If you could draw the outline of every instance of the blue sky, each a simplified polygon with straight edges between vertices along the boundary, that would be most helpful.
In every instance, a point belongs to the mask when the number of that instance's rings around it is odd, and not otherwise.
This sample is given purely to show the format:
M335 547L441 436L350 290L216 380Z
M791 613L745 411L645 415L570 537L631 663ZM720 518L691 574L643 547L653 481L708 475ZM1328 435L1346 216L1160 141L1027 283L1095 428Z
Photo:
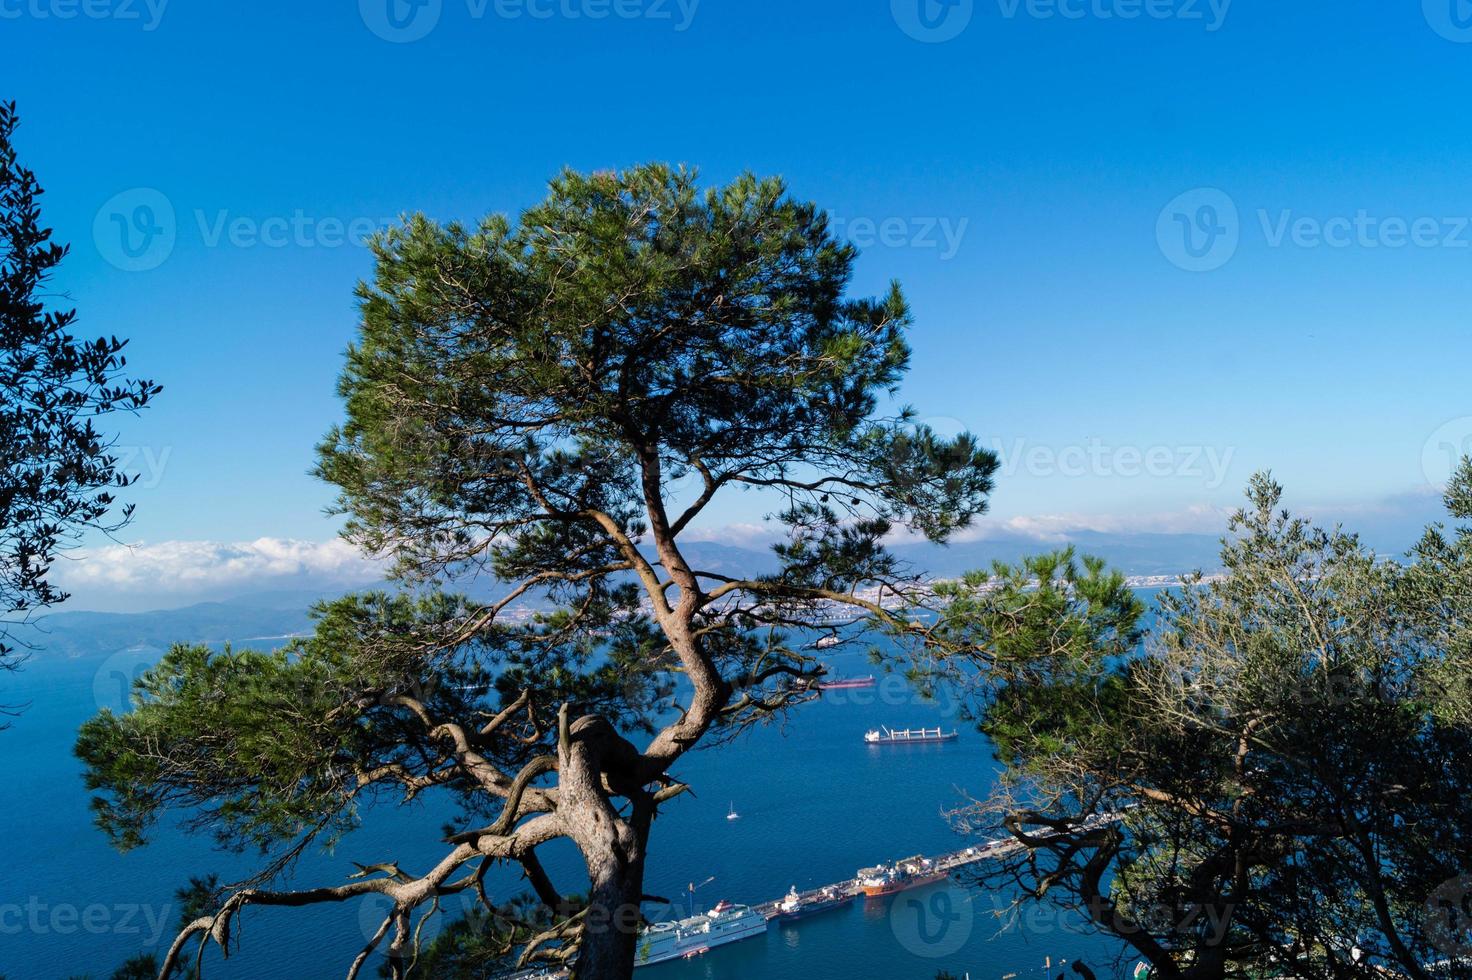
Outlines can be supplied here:
M130 337L134 367L167 387L156 406L121 432L144 476L128 541L192 544L332 539L328 489L307 476L316 439L339 415L333 381L355 323L351 287L370 270L365 250L340 240L409 210L462 220L532 205L559 167L608 168L657 159L692 163L713 183L747 169L786 176L795 194L819 202L864 249L856 290L870 293L899 277L916 308L915 363L904 395L940 428L967 427L1004 452L994 527L1213 530L1253 470L1271 466L1300 504L1352 512L1429 500L1456 447L1471 447L1472 131L1463 123L1472 70L1472 25L1457 0L953 0L698 0L333 0L228 4L169 0L0 0L3 93L21 104L21 153L47 185L46 217L75 249L57 284L80 309L82 330ZM713 525L752 523L763 508L750 497L714 515Z

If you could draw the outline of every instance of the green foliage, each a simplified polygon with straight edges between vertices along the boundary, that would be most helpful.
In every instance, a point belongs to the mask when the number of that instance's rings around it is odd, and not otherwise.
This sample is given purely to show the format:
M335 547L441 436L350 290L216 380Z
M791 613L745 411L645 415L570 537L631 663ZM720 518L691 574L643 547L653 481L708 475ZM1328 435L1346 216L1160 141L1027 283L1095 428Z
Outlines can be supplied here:
M377 276L361 289L363 328L340 384L350 420L323 443L319 473L340 488L352 533L371 549L390 551L418 574L465 561L490 564L507 581L579 554L579 566L613 557L605 531L577 522L547 520L546 511L604 510L633 538L645 527L643 462L658 460L656 479L676 480L702 469L722 483L757 485L851 471L853 480L832 482L833 491L884 502L883 511L940 538L980 511L996 462L966 437L947 444L927 431L872 420L880 395L892 391L907 366L909 310L897 287L880 300L845 300L855 249L834 239L817 207L787 199L781 182L747 177L702 195L691 172L653 165L616 175L563 173L546 203L524 214L517 226L493 216L474 230L416 218L376 241ZM477 548L482 536L511 535L489 551Z
M1450 514L1455 518L1472 520L1472 457L1463 460L1448 488L1446 502Z
M166 807L193 807L192 826L213 831L221 844L237 851L251 845L265 850L303 835L337 835L353 827L365 777L387 766L416 766L426 743L404 738L414 710L400 698L412 698L427 710L453 717L502 708L501 693L534 687L550 706L567 699L621 706L632 682L620 673L618 651L590 672L579 670L577 652L521 650L490 628L453 643L475 616L463 599L441 595L420 598L375 594L348 597L318 607L314 635L272 653L178 645L136 681L133 711L121 716L106 710L83 726L75 751L86 764L98 823L117 846L126 849L143 844L147 827ZM513 764L527 755L527 746L507 746L504 761ZM445 779L447 788L475 792L463 779ZM544 730L553 724L545 708L540 715ZM179 781L180 767L187 767L190 779Z
M150 954L141 954L128 960L110 975L110 980L155 980L158 974L159 966L157 958Z
M1380 560L1350 534L1317 528L1280 510L1282 489L1264 474L1252 480L1248 507L1234 515L1222 552L1225 575L1161 595L1159 624L1144 647L1126 657L1137 610L1106 586L1080 584L1053 556L1001 574L999 587L975 576L956 588L951 648L985 651L988 670L1000 670L1001 692L982 707L984 726L997 735L1007 769L1000 794L962 814L968 823L1001 822L1029 844L987 878L994 883L1023 884L1038 899L1081 910L1149 961L1156 976L1349 978L1410 975L1465 948L1466 937L1449 938L1426 912L1437 891L1472 865L1472 819L1464 803L1472 789L1464 762L1472 744L1467 712L1468 533L1431 529L1408 565ZM1439 976L1467 976L1469 971L1452 963ZM1455 483L1447 501L1455 514L1460 491Z
M57 291L49 282L69 248L54 242L40 215L41 189L34 173L21 164L12 139L19 122L14 103L0 102L0 612L11 627L17 614L62 602L68 597L49 580L52 562L86 530L117 530L132 515L130 506L111 519L115 491L133 482L94 421L113 412L138 412L162 389L151 382L123 379L125 342L109 336L86 342L74 336L75 310L48 310L47 297ZM13 637L0 626L0 667L15 665Z
M1078 561L1072 549L1023 560L1018 566L996 563L990 573L970 573L960 581L940 583L936 590L946 608L932 636L937 647L981 652L985 658L982 728L994 742L1000 759L1025 768L1029 756L1044 746L1049 753L1079 753L1104 735L1103 727L1110 727L1109 738L1119 739L1121 680L1117 662L1139 643L1143 606L1119 573L1107 571L1102 561L1088 556Z
M1445 722L1472 725L1472 526L1465 525L1450 531L1442 526L1430 527L1411 554L1412 565L1400 583L1400 599L1426 627L1429 641L1441 654L1419 666L1420 691L1433 711ZM1472 458L1464 461L1447 489L1446 504L1450 515L1460 520L1472 520Z
M190 792L166 785L176 753L187 753L200 790L196 801L207 806L199 821L213 826L220 841L238 847L295 834L346 804L351 772L333 768L334 760L351 758L360 733L355 726L332 727L327 721L341 705L331 694L329 668L310 659L301 661L283 651L273 654L229 650L214 656L206 646L177 646L137 681L134 711L121 716L105 711L83 727L75 751L89 766L88 789L110 793L93 801L99 824L117 846L127 849L144 843L144 832L159 808Z
M180 906L179 923L180 929L200 916L212 913L218 906L222 891L217 874L209 874L205 876L191 876L187 885L176 890L175 897Z
M491 911L478 907L451 921L423 946L413 966L410 976L444 980L479 980L515 968L514 950L554 923L554 915L531 896L523 895ZM391 976L391 968L384 964L379 971L379 976Z

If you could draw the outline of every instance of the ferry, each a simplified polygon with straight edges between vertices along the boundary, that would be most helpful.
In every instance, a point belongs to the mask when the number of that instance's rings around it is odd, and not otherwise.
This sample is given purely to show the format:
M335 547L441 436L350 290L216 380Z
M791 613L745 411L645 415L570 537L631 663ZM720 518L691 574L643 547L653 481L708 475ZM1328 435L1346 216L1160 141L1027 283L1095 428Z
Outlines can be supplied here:
M934 862L921 856L917 856L886 865L861 870L857 876L863 894L870 898L881 897L945 881L949 873L938 869Z
M774 919L779 922L790 922L846 906L856 898L853 894L845 894L830 887L806 899L799 895L794 885L777 906Z
M767 918L745 905L734 905L722 902L709 912L673 922L659 922L640 931L637 945L635 966L639 967L702 954L714 947L761 935L767 930Z
M871 730L865 734L864 741L870 745L889 744L913 744L948 742L958 739L958 731L943 732L941 728L912 730L891 730L886 727L881 730Z

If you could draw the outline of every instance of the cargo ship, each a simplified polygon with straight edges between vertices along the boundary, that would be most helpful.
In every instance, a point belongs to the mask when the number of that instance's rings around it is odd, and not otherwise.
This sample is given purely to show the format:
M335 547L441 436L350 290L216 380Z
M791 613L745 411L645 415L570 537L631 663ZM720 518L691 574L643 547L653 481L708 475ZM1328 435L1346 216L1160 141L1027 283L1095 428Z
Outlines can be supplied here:
M886 865L861 870L857 876L863 894L870 898L881 897L945 881L949 873L937 869L933 861L923 857L917 856Z
M830 887L806 899L800 896L794 886L787 895L777 906L774 920L781 922L790 922L846 906L854 900L854 895L841 893Z
M766 931L767 921L763 915L744 905L733 905L722 902L709 912L673 922L659 922L640 931L636 952L636 966L646 966L680 958L699 955L715 947L760 935Z
M836 678L832 680L822 680L817 683L818 690L839 690L871 688L877 683L873 675L863 678Z
M869 744L914 744L948 742L958 738L958 731L944 732L938 727L933 729L905 730L891 730L887 728L867 732L864 737L864 741Z

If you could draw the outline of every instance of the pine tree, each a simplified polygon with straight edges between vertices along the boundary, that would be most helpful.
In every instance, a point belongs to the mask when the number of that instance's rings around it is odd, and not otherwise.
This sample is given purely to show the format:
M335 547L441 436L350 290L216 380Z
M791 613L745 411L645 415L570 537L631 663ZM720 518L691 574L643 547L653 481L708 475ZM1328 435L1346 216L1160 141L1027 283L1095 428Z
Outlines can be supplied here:
M135 844L164 807L183 806L229 841L278 848L284 862L310 839L351 827L362 801L384 794L454 793L467 813L432 869L403 869L390 858L338 884L295 893L248 886L187 928L164 964L168 973L191 934L228 944L232 919L246 905L295 906L382 894L393 904L368 949L383 949L391 976L404 976L416 948L414 918L456 895L473 895L491 863L519 863L550 920L521 946L522 962L575 960L577 977L627 978L633 966L655 815L686 789L669 774L684 753L811 699L821 666L787 635L819 611L845 610L857 633L870 626L908 629L904 605L923 596L917 573L900 568L883 541L900 527L940 542L984 510L997 460L966 435L947 440L885 405L908 368L910 312L898 286L879 299L846 298L855 258L815 206L789 199L781 182L751 177L702 193L692 173L654 164L617 174L562 174L545 202L512 221L493 216L474 229L415 218L376 241L377 275L359 289L363 322L340 383L348 418L321 446L320 474L340 489L349 540L390 560L412 595L353 597L322 609L314 637L279 655L177 648L139 682L135 711L90 721L79 740L102 825L123 846ZM687 540L714 503L746 490L764 491L782 535L774 573L755 577L701 566ZM560 837L574 842L589 874L586 902L570 903L542 865L537 849ZM495 601L475 601L434 591L470 577L504 583ZM556 607L528 620L510 614L532 597ZM505 904L479 892L487 915Z

